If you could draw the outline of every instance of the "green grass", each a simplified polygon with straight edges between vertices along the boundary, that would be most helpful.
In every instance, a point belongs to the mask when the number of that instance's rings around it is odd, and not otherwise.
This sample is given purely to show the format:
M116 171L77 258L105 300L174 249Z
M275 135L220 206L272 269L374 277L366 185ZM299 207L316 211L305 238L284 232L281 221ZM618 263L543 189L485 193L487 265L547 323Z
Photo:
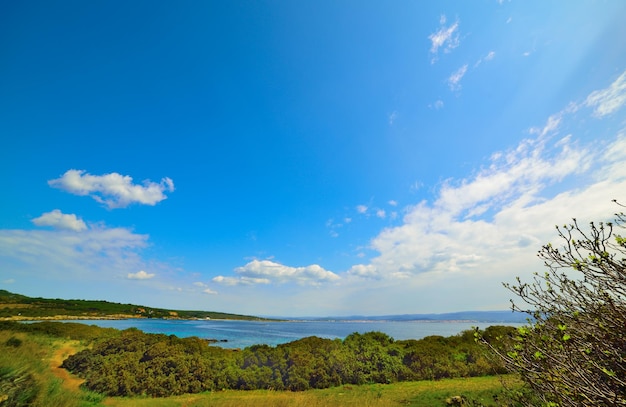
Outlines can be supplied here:
M68 390L61 379L53 374L54 356L55 352L63 346L67 346L70 341L60 340L43 335L29 334L18 332L0 331L0 406L65 407L86 407L94 405L99 405L104 397L80 390Z
M146 398L108 398L104 401L107 406L128 407L176 407L180 406L195 407L232 407L246 405L265 407L276 406L292 407L371 406L383 407L390 406L447 406L446 399L455 396L463 396L484 406L497 406L492 398L502 390L501 377L480 377L478 378L455 379L436 381L406 382L384 385L343 386L329 389L291 392L260 390L256 391L225 391L192 395L177 396L162 399Z

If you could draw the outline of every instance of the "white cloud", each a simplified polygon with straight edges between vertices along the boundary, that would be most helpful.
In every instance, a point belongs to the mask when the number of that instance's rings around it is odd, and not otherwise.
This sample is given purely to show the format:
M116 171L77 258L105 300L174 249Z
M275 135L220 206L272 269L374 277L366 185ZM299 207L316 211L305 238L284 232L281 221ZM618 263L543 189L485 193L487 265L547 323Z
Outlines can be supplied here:
M302 285L318 285L322 283L335 281L339 279L339 276L332 272L324 269L318 265L312 265L304 267L291 267L267 260L253 260L244 266L236 268L235 272L239 277L230 277L218 276L213 279L214 282L226 285L250 285L257 284L286 283L293 282Z
M402 225L385 229L372 240L369 247L379 254L366 263L354 265L347 273L352 278L380 279L393 288L437 286L440 291L462 292L467 302L468 290L478 290L486 284L497 287L494 282L511 281L517 275L525 276L541 267L534 254L544 244L555 239L553 225L569 223L574 216L583 221L608 220L616 209L611 199L626 200L626 134L622 132L609 144L581 145L570 135L554 140L554 134L565 121L579 119L569 114L576 111L576 105L571 105L562 111L549 117L545 126L531 130L535 138L523 140L515 149L493 154L488 165L468 178L444 182L433 202L423 201L407 209ZM621 78L608 88L591 94L603 103L618 99ZM502 297L508 296L504 289Z
M449 77L447 81L449 86L451 90L459 90L461 87L460 82L467 70L468 65L466 64L465 64L456 71Z
M439 110L443 108L444 106L444 102L441 100L437 100L431 105L428 106L435 109L435 110Z
M529 133L538 135L541 138L545 137L545 136L555 132L558 128L561 122L562 117L562 113L558 113L549 117L546 123L542 128L532 127L529 131Z
M156 276L152 273L148 273L142 270L135 273L128 273L127 276L128 279L134 279L141 280L150 279Z
M105 174L100 176L92 175L83 170L70 169L59 178L48 181L49 186L61 189L74 195L89 196L110 208L122 208L134 203L154 205L168 197L163 193L175 191L173 181L169 178L163 178L159 184L148 180L143 181L142 185L133 184L133 178L116 173Z
M204 294L215 295L219 294L218 293L218 292L212 289L206 284L202 282L194 282L193 285L200 288Z
M493 51L491 51L484 57L479 58L477 62L474 64L474 68L478 67L483 61L491 61L495 56L495 52Z
M389 124L391 127L395 122L398 117L398 113L396 110L389 115L389 120L388 118Z
M389 200L388 203L390 206L394 206L394 207L398 205L398 202L394 200Z
M626 70L607 88L592 92L587 98L585 102L587 106L595 108L594 113L595 117L602 117L610 114L621 108L626 102Z
M430 62L432 63L436 62L438 53L440 48L447 53L459 46L460 42L459 35L457 31L460 23L457 21L450 26L446 26L446 17L442 16L440 19L440 28L435 32L429 35L431 43L430 53L434 55Z
M376 214L376 216L382 219L384 219L386 216L386 211L383 209L377 209Z
M361 214L365 214L367 212L368 208L366 205L358 205L356 208L357 212Z
M613 210L609 204L616 192L626 190L626 176L621 179L604 177L584 188L560 194L548 199L539 193L562 177L580 172L575 163L590 152L582 150L570 151L571 157L565 152L553 158L525 156L518 157L518 161L487 174L481 174L456 186L445 185L434 205L423 202L410 209L401 226L384 230L371 243L371 247L380 254L369 263L353 266L350 275L392 279L411 277L424 278L419 276L432 273L469 279L484 273L496 273L501 281L506 281L515 274L526 274L525 267L540 245L552 239L553 225L565 223L573 216L585 215L589 220L602 219ZM588 161L582 160L582 167L588 167ZM600 168L596 174L609 174ZM623 159L619 163L623 168L626 163ZM539 168L533 171L533 165Z
M359 277L370 278L377 278L381 276L378 271L374 265L370 264L369 265L357 264L359 265L352 266L348 273L349 274L354 275Z
M15 264L15 269L25 274L25 278L38 279L45 277L60 280L68 280L91 281L95 278L109 280L116 277L127 277L128 274L145 268L145 264L140 255L141 250L148 246L148 235L136 234L128 229L99 227L93 227L78 234L72 230L0 230L0 261L4 264Z
M217 276L212 279L213 282L228 286L243 285L249 285L270 284L271 282L268 278L252 278L244 276L242 277L233 277Z
M80 219L74 214L64 214L58 209L42 214L39 218L32 219L32 223L38 226L50 226L56 229L60 229L71 230L77 232L83 231L87 229L85 222Z

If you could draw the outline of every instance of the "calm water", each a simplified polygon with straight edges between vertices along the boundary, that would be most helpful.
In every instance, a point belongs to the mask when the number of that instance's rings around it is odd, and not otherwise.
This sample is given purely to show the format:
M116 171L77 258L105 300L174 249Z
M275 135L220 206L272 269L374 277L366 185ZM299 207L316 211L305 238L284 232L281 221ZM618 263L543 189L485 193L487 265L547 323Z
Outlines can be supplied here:
M129 319L127 320L87 320L69 321L119 329L124 329L135 327L147 333L160 333L182 337L195 336L206 339L227 340L227 342L221 342L217 345L226 348L242 348L257 344L265 344L273 346L289 342L309 336L315 336L332 339L338 338L342 339L354 332L363 333L373 331L383 332L397 340L412 339L419 339L431 335L452 336L476 326L484 328L495 323L459 322L399 322L367 321L363 322L351 321L307 321L285 322L245 321L215 320L171 320L149 319ZM521 325L514 323L506 323L506 325L517 326Z

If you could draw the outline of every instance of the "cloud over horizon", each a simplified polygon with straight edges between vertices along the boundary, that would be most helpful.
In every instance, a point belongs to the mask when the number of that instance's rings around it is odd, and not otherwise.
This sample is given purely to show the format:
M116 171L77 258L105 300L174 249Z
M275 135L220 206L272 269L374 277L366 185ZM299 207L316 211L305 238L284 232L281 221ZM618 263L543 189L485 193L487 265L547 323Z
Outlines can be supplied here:
M291 267L267 260L254 260L241 267L236 268L235 272L239 277L232 277L218 276L212 279L214 282L226 285L244 285L282 283L296 283L300 285L318 285L322 283L336 281L340 279L338 275L315 264L304 267Z
M53 230L20 230L0 229L0 258L10 259L20 265L26 276L38 278L42 270L46 270L46 276L55 276L61 280L80 278L85 279L104 278L108 279L116 275L128 275L138 269L143 269L145 263L140 254L147 246L148 235L137 234L126 228L109 228L100 226L80 231L67 229Z
M155 273L148 273L143 270L141 270L135 273L128 273L127 276L128 279L132 279L141 280L150 279L155 277Z
M444 181L432 202L423 201L407 208L402 225L385 229L371 240L370 247L379 254L368 263L354 265L346 272L349 276L370 279L413 279L432 278L437 274L468 278L501 269L500 278L506 278L526 271L521 265L528 264L533 255L541 246L554 238L551 225L569 223L572 217L582 217L586 220L602 220L615 211L612 199L626 200L626 137L624 130L618 131L613 141L606 145L585 146L576 141L572 135L557 137L562 127L578 119L571 115L584 106L594 109L591 114L600 118L620 108L625 103L623 82L626 72L607 88L592 92L583 105L572 105L549 117L543 127L530 129L529 133L536 137L522 140L515 148L493 154L487 166L468 178ZM558 185L574 176L579 180L575 187L560 189Z

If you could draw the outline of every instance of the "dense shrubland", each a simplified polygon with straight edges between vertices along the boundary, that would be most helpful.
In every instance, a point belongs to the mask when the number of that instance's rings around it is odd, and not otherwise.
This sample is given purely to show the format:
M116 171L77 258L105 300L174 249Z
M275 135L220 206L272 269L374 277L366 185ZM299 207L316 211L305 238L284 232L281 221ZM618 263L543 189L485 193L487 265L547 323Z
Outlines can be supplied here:
M504 368L500 361L493 358L489 349L475 342L473 330L451 337L432 336L419 340L396 341L384 333L372 332L363 334L353 333L343 340L310 337L274 347L257 345L240 350L225 349L208 345L206 341L195 337L181 338L159 334L147 334L135 329L127 329L118 336L95 342L93 346L69 357L62 366L84 378L86 387L95 392L118 396L145 395L162 397L172 395L226 389L266 389L300 391L315 388L324 388L347 384L386 383L413 380L426 380L487 375L503 372ZM501 346L501 338L507 338L515 329L508 327L494 326L484 330L484 338L491 338L493 346Z

